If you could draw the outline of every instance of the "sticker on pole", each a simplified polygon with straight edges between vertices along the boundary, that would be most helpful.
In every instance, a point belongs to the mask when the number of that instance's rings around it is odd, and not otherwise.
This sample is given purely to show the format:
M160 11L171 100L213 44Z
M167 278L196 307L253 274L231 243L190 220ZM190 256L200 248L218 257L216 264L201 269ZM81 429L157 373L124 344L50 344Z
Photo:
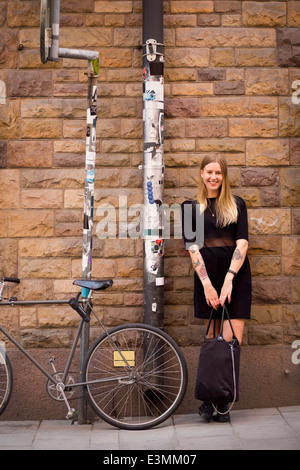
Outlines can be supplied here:
M114 351L114 367L126 367L128 362L128 365L134 367L135 365L135 351Z
M41 0L40 17L40 56L42 63L46 63L48 59L51 45L51 34L52 36L51 27L50 4L50 0Z

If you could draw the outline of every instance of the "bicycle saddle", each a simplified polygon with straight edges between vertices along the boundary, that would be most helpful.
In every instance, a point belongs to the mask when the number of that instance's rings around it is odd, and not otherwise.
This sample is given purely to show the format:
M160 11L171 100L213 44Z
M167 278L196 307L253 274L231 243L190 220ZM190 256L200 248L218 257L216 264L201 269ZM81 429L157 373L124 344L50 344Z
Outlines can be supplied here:
M103 290L113 285L113 280L109 279L107 280L96 281L82 280L76 280L72 283L75 285L89 289L94 290Z

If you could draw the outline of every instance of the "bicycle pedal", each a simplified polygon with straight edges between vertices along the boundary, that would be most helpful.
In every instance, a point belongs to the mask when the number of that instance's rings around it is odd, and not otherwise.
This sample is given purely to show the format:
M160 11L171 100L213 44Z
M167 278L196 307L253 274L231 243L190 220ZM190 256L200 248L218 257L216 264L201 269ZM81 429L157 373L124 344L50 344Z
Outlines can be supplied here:
M71 408L68 412L66 416L66 419L70 419L73 418L73 417L75 413L75 409Z

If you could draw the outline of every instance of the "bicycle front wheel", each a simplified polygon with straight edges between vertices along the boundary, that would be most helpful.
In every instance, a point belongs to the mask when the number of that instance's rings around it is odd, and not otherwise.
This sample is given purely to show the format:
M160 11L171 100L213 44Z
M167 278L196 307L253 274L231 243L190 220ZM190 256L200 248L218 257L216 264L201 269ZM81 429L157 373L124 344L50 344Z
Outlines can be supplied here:
M3 413L9 401L11 393L13 381L12 370L9 359L4 349L0 347L0 415Z
M127 324L114 328L102 336L96 341L87 354L84 370L87 393L90 404L97 414L105 421L117 427L124 429L148 429L161 423L174 413L182 401L186 390L187 382L187 369L184 357L180 349L173 339L159 329L151 326L140 324Z

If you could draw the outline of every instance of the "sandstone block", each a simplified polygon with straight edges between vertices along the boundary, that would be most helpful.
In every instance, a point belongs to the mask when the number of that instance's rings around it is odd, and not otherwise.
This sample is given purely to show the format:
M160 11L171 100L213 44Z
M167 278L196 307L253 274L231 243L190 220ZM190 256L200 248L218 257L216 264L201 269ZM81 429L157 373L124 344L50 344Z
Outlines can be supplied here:
M55 169L43 169L39 170L23 170L21 177L21 188L40 188L49 189L72 188L83 188L84 180L85 176L83 171L80 169L63 169L59 170L59 172Z
M207 138L211 137L215 138L216 137L227 137L227 123L225 119L218 118L214 119L204 118L202 119L193 119L189 120L187 127L186 134L187 137L203 137Z
M17 276L17 263L18 255L17 246L18 242L14 239L4 238L6 239L0 239L1 264L0 269L0 278L7 276Z
M101 258L103 259L94 258L92 262L92 277L96 279L97 277L100 279L111 278L115 277L116 269L116 259L107 259ZM82 275L82 259L78 260L72 260L72 277L80 279ZM64 276L67 277L69 276Z
M246 161L249 166L274 166L289 165L289 143L287 139L255 139L251 140L246 140Z
M281 305L258 305L254 304L251 308L251 324L256 323L265 324L263 325L270 324L282 324L281 311Z
M288 76L288 70L280 69L247 69L245 72L245 78L246 94L251 95L287 95L289 91Z
M176 33L176 45L182 47L186 47L187 43L191 47L261 47L265 48L272 47L276 47L276 38L275 31L271 29L257 29L254 36L252 28L219 28L217 35L215 28L177 28Z
M255 255L268 255L266 254L275 255L281 255L281 238L276 235L252 235L249 242L249 248L248 253Z
M105 47L112 45L112 28L88 28L82 27L80 28L60 28L60 47L67 48L74 48L74 37L76 37L76 45L78 49L81 49Z
M52 94L52 80L51 71L30 71L18 71L18 73L10 71L8 72L7 89L8 96L15 97L19 96L24 97L34 97L39 96L43 97Z
M291 276L300 276L300 237L283 237L282 242L282 270L284 275Z
M27 189L29 190L21 190L21 207L27 209L37 209L41 208L50 209L54 209L61 208L63 204L63 191L59 190Z
M2 169L0 173L0 186L1 190L0 195L0 209L11 208L19 208L19 170L12 170Z
M250 326L248 330L248 341L250 345L260 345L281 344L282 342L282 326Z
M131 67L132 65L132 50L129 48L108 48L102 47L100 54L100 59L102 67L106 68ZM106 89L113 85L107 86L103 87Z
M290 161L291 165L300 165L300 139L291 139L291 150Z
M291 27L299 27L300 21L300 5L298 1L297 0L293 1L290 0L287 5L288 11L288 26Z
M13 27L35 27L39 26L40 22L40 10L39 6L36 2L32 1L12 1L8 3L8 15L7 19L8 21L8 26Z
M242 184L244 186L277 186L279 182L279 174L278 170L269 169L261 168L247 168L241 170Z
M8 159L7 146L7 142L5 141L0 141L0 168L6 168L8 165Z
M243 117L247 116L251 117L256 116L264 116L266 115L277 116L277 103L276 98L268 97L240 97L233 96L229 97L205 97L201 99L201 116L239 116Z
M232 48L213 48L215 49L211 49L211 66L214 67L229 67L234 66L234 49Z
M19 104L17 100L13 100L8 102L8 104L4 106L0 106L0 139L10 139L19 138Z
M85 0L85 3L80 0L67 0L69 1L64 1L61 6L61 12L64 13L71 13L78 12L85 13L92 12L94 4L93 0Z
M80 256L82 252L82 240L79 238L42 238L36 239L24 238L19 240L19 256L22 258L42 258L59 257L63 258L76 257Z
M7 236L8 226L8 211L4 210L0 210L0 237L5 237Z
M284 341L290 344L295 340L299 340L300 332L300 309L299 305L291 305L287 306L283 306L283 327Z
M295 67L299 67L300 63L300 55L299 48L300 42L298 28L282 28L277 30L277 40L278 60L279 66Z
M108 13L131 13L133 10L133 3L132 1L112 2L108 0L96 0L95 2L94 9L95 7L95 12Z
M16 210L10 212L9 217L9 237L27 237L52 236L54 231L53 220L53 215L52 211L38 210Z
M241 95L245 93L245 89L244 82L242 81L220 81L215 83L214 84L214 91L215 95Z
M281 267L281 261L280 257L262 256L258 256L254 257L251 257L250 261L251 267L251 271L253 276L276 276L280 275Z
M55 225L54 223L55 231L55 236L71 237L78 236L82 236L82 210L67 210L63 210L55 211ZM83 204L80 206L83 207Z
M20 334L20 338L22 346L26 348L67 348L71 346L73 338L72 330L68 329L59 329L27 329L21 330Z
M28 118L66 118L70 119L85 118L86 116L86 99L82 99L78 98L74 99L69 99L49 98L47 99L40 99L22 100L21 105L21 116Z
M182 67L209 67L209 48L196 49L191 47L189 48L179 49L174 49L170 48L166 57L166 67L175 67L173 68Z
M290 280L285 278L275 277L271 279L265 278L253 278L253 304L289 304L291 300L291 287Z
M175 96L181 95L194 96L211 95L213 92L213 85L208 83L187 83L183 84L181 83L175 84L175 82L172 86L172 94Z
M38 323L40 328L68 328L77 327L79 318L79 315L72 309L68 306L59 306L59 308L55 307L38 307Z
M104 317L103 317L105 325L111 326L116 326L125 323L138 323L142 322L142 317L143 315L141 306L136 307L132 306L116 307L108 306L110 307L104 307Z
M18 37L18 30L6 29L2 28L0 31L0 68L17 68L18 46L19 42Z
M28 119L26 118L22 120L21 127L21 137L25 139L27 138L40 139L56 139L62 137L62 124L60 120L54 119Z
M188 2L184 1L172 0L171 3L171 13L208 13L213 12L213 1L190 1Z
M122 258L117 260L117 275L121 277L139 277L143 275L143 263L142 259L138 258Z
M250 118L229 118L229 137L277 137L277 128L278 126L277 119L269 118L258 118L254 119Z
M10 141L8 144L8 161L10 167L37 167L41 168L46 167L51 167L52 163L52 156L53 152L52 147L53 146L52 142L42 141Z
M291 97L287 98L279 97L279 135L282 137L296 137L300 136L300 106L292 103Z
M291 217L289 209L277 209L273 208L271 209L249 209L248 212L249 226L249 230L251 234L291 234Z
M70 277L70 261L66 262L66 258L59 258L46 258L42 263L40 258L20 258L19 263L19 276L22 278L38 278L57 279L61 279Z
M281 170L280 177L281 175L281 193L282 201L283 205L295 207L295 206L299 206L299 192L300 188L299 177L299 168L286 168Z
M257 26L276 27L285 26L286 22L286 6L285 2L279 2L274 1L266 2L245 1L243 4L243 24L246 26Z
M277 66L277 53L276 48L235 48L235 63L237 67L273 67Z

